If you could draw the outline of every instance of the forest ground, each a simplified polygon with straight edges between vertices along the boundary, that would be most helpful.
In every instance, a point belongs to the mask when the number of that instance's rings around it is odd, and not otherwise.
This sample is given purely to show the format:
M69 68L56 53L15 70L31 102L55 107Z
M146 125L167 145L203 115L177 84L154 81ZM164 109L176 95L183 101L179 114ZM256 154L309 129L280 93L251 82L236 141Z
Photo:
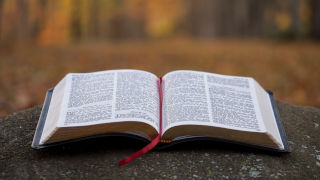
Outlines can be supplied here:
M280 41L258 40L241 40L237 39L223 40L199 40L179 39L177 40L137 41L114 42L104 43L91 42L54 46L39 46L24 44L0 47L0 116L22 109L43 103L46 91L55 86L68 72L88 72L115 69L139 69L149 71L159 76L173 70L184 69L204 71L223 74L254 77L265 89L272 90L275 94L276 99L295 104L320 107L320 43L309 41Z

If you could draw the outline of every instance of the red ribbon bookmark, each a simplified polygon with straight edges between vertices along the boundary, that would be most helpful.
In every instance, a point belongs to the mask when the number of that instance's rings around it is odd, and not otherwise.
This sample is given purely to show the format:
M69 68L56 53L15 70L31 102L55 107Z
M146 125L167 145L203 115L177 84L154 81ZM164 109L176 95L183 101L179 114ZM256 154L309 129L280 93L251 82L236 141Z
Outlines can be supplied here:
M118 166L121 166L126 164L130 162L143 155L152 149L159 143L161 139L161 135L159 134L153 141L143 148L130 156L122 160L118 163Z
M146 146L140 150L126 158L122 160L118 163L118 166L121 166L126 164L130 162L143 155L152 149L161 141L162 127L162 90L161 85L162 81L161 76L158 80L158 86L160 101L160 117L159 115L160 119L159 126L160 126L159 135L154 139Z

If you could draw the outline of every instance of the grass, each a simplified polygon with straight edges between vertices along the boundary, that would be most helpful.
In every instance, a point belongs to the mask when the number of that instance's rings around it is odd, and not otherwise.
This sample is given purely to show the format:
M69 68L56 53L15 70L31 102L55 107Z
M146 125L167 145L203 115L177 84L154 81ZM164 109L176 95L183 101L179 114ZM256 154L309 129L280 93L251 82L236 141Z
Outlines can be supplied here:
M48 46L42 47L30 45L19 45L0 48L0 116L22 109L43 103L47 89L54 87L63 76L70 72L88 72L112 69L139 69L146 70L161 76L170 71L180 69L186 69L204 71L223 74L254 77L265 89L272 90L278 100L284 101L295 104L320 107L320 43L309 41L283 41L247 40L194 40L181 39L177 40L145 41L102 43L87 43L58 46Z

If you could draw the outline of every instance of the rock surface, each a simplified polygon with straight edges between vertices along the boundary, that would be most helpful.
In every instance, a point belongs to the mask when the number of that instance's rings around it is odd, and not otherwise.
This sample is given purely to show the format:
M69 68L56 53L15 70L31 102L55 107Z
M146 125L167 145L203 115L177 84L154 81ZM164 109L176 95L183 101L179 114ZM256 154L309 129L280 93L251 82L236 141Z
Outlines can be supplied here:
M134 152L143 146L142 142L120 138L104 138L70 144L42 150L35 150L30 147L42 106L36 107L0 118L0 179L68 179L72 178L109 179L230 179L264 178L277 179L287 178L292 179L320 179L320 109L290 105L282 102L277 102L281 118L287 137L292 152L287 154L279 154L227 144L199 142L182 144L164 151L152 151L132 162L120 168L116 166L118 161Z

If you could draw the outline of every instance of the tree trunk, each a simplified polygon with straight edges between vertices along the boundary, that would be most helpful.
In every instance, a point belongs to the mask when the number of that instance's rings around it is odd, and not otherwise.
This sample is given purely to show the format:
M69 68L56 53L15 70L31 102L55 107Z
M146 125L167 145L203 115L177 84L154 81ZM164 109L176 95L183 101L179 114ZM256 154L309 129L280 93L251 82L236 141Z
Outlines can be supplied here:
M311 31L312 31L311 33L313 38L320 40L320 1L318 0L311 0L312 17L311 18Z

